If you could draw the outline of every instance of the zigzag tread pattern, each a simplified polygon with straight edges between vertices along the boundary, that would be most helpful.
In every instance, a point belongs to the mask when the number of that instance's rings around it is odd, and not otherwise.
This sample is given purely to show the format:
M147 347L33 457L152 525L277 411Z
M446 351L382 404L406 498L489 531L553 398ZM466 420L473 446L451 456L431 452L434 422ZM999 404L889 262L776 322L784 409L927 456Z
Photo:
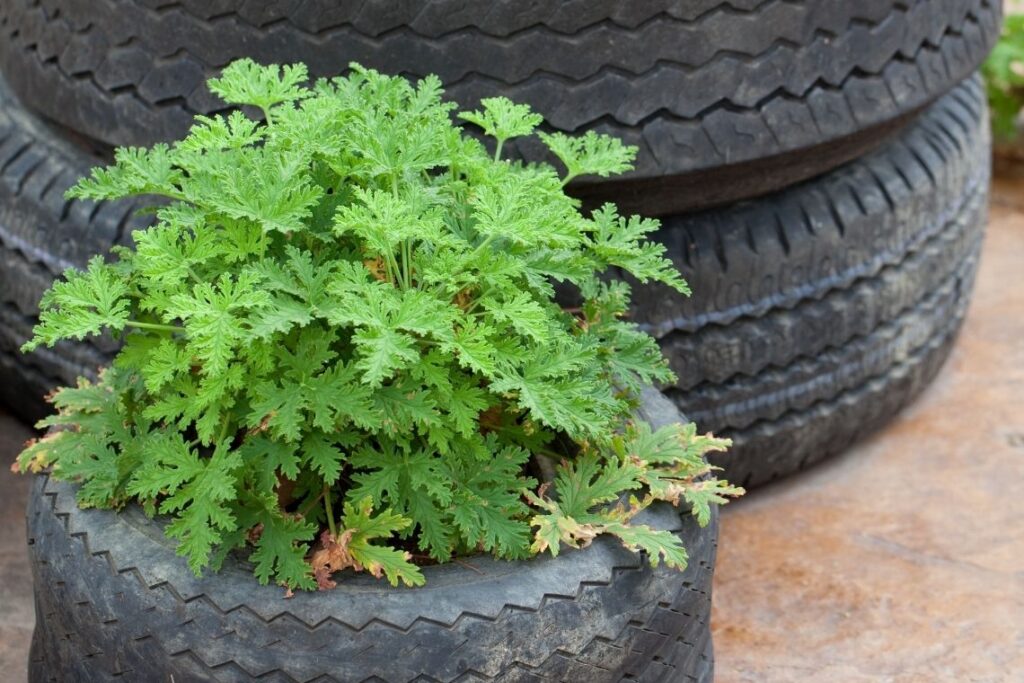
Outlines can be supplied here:
M858 335L841 346L830 348L814 356L804 356L787 366L718 384L706 383L691 391L669 390L668 394L701 429L718 433L728 430L736 431L749 428L757 423L778 420L788 413L808 408L815 403L832 398L846 390L859 385L866 379L881 375L916 351L949 332L950 321L958 321L963 317L968 300L963 296L962 285L973 277L977 262L976 255L979 244L975 241L974 256L961 263L959 268L935 291L895 318L884 322L868 334Z
M828 175L771 196L722 209L663 219L661 229L655 236L696 293L691 297L668 296L658 287L635 287L632 318L655 337L666 341L710 327L730 328L740 321L754 321L778 309L791 309L876 276L887 266L898 265L955 221L986 194L989 182L987 112L980 78L966 80L921 116L915 124L883 148Z
M638 318L658 333L680 382L667 393L701 427L734 439L728 455L716 459L731 481L757 486L817 462L881 425L925 387L946 358L968 303L985 222L989 182L987 114L979 83L967 82L949 94L900 137L875 154L802 187L731 209L668 222L661 235L697 294L679 307L660 291L637 292ZM753 285L738 296L733 285ZM724 302L715 292L729 294Z
M769 22L759 15L716 11L700 14L700 22L718 21L713 32L701 22L693 40L677 40L678 28L655 19L630 32L600 24L568 38L534 28L505 42L524 46L510 53L498 42L460 30L444 39L457 43L432 51L430 42L396 28L361 47L354 25L344 24L346 56L392 70L441 73L453 97L469 107L485 95L504 94L533 103L555 127L571 131L593 126L643 146L636 178L685 171L805 146L812 141L850 132L925 104L975 68L997 33L999 5L988 0L950 0L938 8L930 4L878 3L856 12L845 9L862 3L842 3L834 8L821 0L804 22ZM63 104L33 101L53 117L107 142L138 144L155 135L169 138L184 133L193 112L213 112L220 107L201 84L204 77L234 57L230 27L240 32L248 26L236 21L214 38L183 44L172 40L188 31L138 29L160 24L152 17L136 20L76 19L69 0L28 8L17 4L28 0L6 0L7 65L35 73L32 80L66 90ZM307 59L319 73L339 70L331 49L307 47L278 20L243 41L251 51L266 42L265 60ZM116 128L80 117L70 120L86 101L92 115L103 108L116 113ZM802 12L805 8L789 3L765 2L758 12ZM402 44L401 56L392 64L386 44L387 39ZM721 82L735 83L738 72L746 86L718 95ZM778 24L807 27L805 36L786 36ZM585 41L567 48L546 47L538 36L550 41ZM692 49L702 53L689 57L658 52L661 45L667 50ZM196 17L175 11L160 11L160 18ZM106 40L95 36L101 26L112 35ZM521 154L536 155L529 145L519 145ZM592 32L600 49L584 44ZM642 32L667 31L660 40ZM628 44L640 40L643 50Z
M935 338L881 375L873 377L831 399L817 402L805 409L791 411L774 420L761 421L744 430L726 430L718 435L734 441L726 457L715 457L711 460L723 467L729 480L745 487L756 487L801 470L844 450L857 441L874 432L890 421L930 384L951 352L963 318L952 320L951 330ZM963 285L968 291L972 284L969 280Z
M33 421L46 410L40 398L59 384L73 384L80 375L91 376L99 365L105 363L115 346L111 340L90 340L79 343L62 343L55 349L41 349L27 356L16 351L27 340L37 319L39 297L67 267L82 267L93 253L104 253L114 244L126 243L132 230L144 226L145 220L133 217L135 202L99 203L64 199L64 192L100 158L62 139L21 106L0 81L0 357L0 366L9 381L0 392L4 401L22 417Z
M527 5L518 0L498 0L488 3L468 3L463 0L428 0L418 3L397 4L382 0L364 0L344 4L323 0L305 0L275 4L248 2L244 0L218 0L214 2L200 2L196 0L136 0L139 4L161 14L181 11L200 21L212 22L237 20L253 28L264 29L282 23L302 32L318 35L349 24L363 34L373 38L406 26L423 38L441 38L463 29L474 28L490 36L505 38L540 26L568 36L604 23L629 30L661 18L692 24L716 14L740 16L758 15L771 6L785 3L790 0L659 0L623 4L612 0L578 0L567 2L539 2ZM866 13L857 16L866 20L873 15Z
M874 332L883 325L895 320L935 292L967 261L979 242L984 224L986 192L977 191L961 213L945 225L919 249L906 254L904 259L885 266L873 277L858 279L850 287L837 289L820 298L809 298L790 308L778 308L758 317L741 319L728 326L711 325L691 333L673 334L663 340L662 347L673 358L673 369L677 375L676 389L691 396L711 387L756 377L764 372L785 369L793 363L812 358Z
M311 626L286 610L267 620L246 606L224 610L203 594L186 600L167 582L148 583L131 560L123 568L111 550L92 545L89 524L71 517L84 514L74 507L69 486L36 485L30 515L31 541L41 625L39 668L84 681L103 680L144 670L147 655L160 667L172 662L177 680L285 680L290 681L353 680L360 665L385 681L534 680L581 680L584 674L600 681L637 680L675 680L709 670L710 577L714 559L714 528L708 528L675 595L656 598L649 606L620 606L632 615L612 638L598 637L546 651L544 643L521 659L510 658L499 645L509 631L539 627L567 609L591 611L621 590L633 595L632 585L645 574L634 567L615 569L609 582L585 582L571 595L548 595L534 608L507 605L493 618L467 613L447 624L423 618L402 629L377 621L354 630L333 618ZM395 654L422 647L435 648L434 671L413 671ZM447 656L460 648L463 661Z

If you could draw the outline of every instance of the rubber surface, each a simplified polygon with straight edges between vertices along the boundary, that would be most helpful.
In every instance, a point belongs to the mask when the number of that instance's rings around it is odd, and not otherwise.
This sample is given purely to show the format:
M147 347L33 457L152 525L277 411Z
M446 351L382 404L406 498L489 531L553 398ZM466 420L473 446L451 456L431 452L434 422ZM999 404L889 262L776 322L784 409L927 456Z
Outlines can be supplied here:
M336 74L353 60L384 70L418 76L437 72L456 101L473 108L481 97L500 94L533 104L555 128L567 131L602 130L641 147L637 170L625 181L576 186L588 200L612 197L629 209L661 214L748 197L827 171L877 145L884 135L975 70L997 38L1002 0L807 0L651 0L639 3L610 0L500 0L478 4L460 0L328 2L324 0L0 0L0 64L16 92L48 117L105 143L139 145L181 137L195 113L215 112L222 106L205 88L204 81L233 59L247 55L265 63L305 61L316 75ZM535 140L516 149L535 160L544 152Z
M41 397L59 384L73 384L79 375L92 375L115 347L111 340L61 344L53 349L42 349L26 356L17 350L29 337L38 314L38 300L54 279L69 266L83 266L91 255L105 252L114 244L130 240L130 232L145 222L132 216L134 203L99 203L64 200L64 192L94 165L104 162L102 157L69 141L26 111L0 81L0 379L0 401L23 419L35 420L47 411Z
M771 196L723 209L667 219L658 235L695 292L688 300L657 288L639 288L634 297L634 318L658 337L679 379L667 392L700 427L734 439L733 451L717 460L731 481L748 487L765 483L837 452L893 415L926 385L947 354L968 303L987 214L990 148L985 99L980 79L971 78L939 101L912 127L874 153L824 176Z
M470 557L471 568L454 564L423 568L428 584L422 589L395 589L364 575L348 575L332 592L300 593L287 600L282 588L259 586L242 560L230 558L220 574L196 579L155 524L133 507L119 514L76 508L73 486L40 475L33 485L28 514L30 552L34 575L37 623L31 658L30 681L262 681L545 681L644 682L713 681L713 664L709 624L718 517L703 529L668 505L649 511L647 523L678 531L689 551L691 561L685 572L650 568L645 559L624 549L617 541L600 537L588 549L516 563ZM651 390L641 415L657 425L682 419L672 403Z

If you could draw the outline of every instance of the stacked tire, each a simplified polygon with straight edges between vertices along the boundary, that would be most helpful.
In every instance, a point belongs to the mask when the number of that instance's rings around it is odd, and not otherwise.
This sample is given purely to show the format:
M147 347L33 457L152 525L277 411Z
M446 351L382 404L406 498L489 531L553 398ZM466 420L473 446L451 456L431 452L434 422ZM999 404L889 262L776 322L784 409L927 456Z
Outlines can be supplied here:
M306 62L316 76L338 73L351 61L414 77L436 72L460 106L472 109L483 96L503 95L533 104L553 129L612 133L639 147L637 170L619 179L582 182L571 188L588 205L607 200L663 220L660 238L695 290L686 300L657 289L638 288L634 317L659 338L680 379L665 390L700 427L734 438L735 448L719 462L732 480L749 487L762 484L828 456L875 429L927 385L949 351L969 298L985 219L989 140L983 91L975 72L999 34L1000 0L810 0L798 3L769 0L565 0L427 1L421 3L217 0L0 0L0 369L0 398L26 418L40 415L42 394L103 364L117 341L72 344L22 357L16 349L28 336L42 291L63 269L121 242L143 224L130 205L65 201L64 190L119 145L146 145L184 135L193 116L225 110L204 83L233 59L247 55L263 62ZM511 152L532 161L545 159L539 147L524 141Z

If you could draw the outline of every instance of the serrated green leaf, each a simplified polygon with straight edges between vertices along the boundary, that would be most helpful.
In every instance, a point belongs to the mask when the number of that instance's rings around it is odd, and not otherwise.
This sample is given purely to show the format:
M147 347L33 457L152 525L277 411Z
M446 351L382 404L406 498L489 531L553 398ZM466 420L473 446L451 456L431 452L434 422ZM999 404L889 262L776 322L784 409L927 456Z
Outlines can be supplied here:
M104 263L102 257L97 256L90 259L86 272L70 269L64 273L63 280L55 283L44 295L40 303L40 321L33 330L33 339L23 345L22 350L27 353L42 344L52 346L61 339L82 339L87 336L99 334L105 328L119 333L129 321L130 305L128 287L112 266Z
M583 136L570 136L563 133L539 133L540 137L552 153L560 159L567 169L566 183L580 175L596 175L602 177L623 173L632 170L637 151L637 147L625 145L619 139L588 130Z
M210 91L216 94L229 104L252 105L260 108L266 113L277 105L295 102L309 95L309 91L303 87L308 79L308 71L304 64L262 66L250 59L241 59L233 62L223 70L220 78L209 79L208 84Z
M480 100L484 111L461 112L458 117L482 128L485 134L496 139L498 143L495 158L500 158L501 147L504 142L512 138L530 135L543 120L542 116L533 112L528 105L514 103L505 97L493 97Z

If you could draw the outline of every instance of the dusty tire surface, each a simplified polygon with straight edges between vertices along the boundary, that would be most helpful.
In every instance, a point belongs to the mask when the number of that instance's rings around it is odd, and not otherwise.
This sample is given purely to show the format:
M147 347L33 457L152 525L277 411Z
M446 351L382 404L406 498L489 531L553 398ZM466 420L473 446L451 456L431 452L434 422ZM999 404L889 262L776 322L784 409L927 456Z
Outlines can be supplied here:
M998 36L1001 0L938 0L934 2L819 0L795 3L759 0L653 0L649 2L525 0L467 3L460 0L390 3L375 0L336 4L318 0L261 3L239 0L0 0L0 63L16 92L45 116L111 145L145 145L182 136L195 114L217 112L223 107L203 82L236 57L249 56L263 63L305 61L316 75L336 74L351 61L410 76L438 73L453 100L473 108L483 96L501 95L533 104L555 129L577 132L591 128L616 135L640 148L637 170L625 179L576 187L584 198L609 198L648 214L663 214L755 195L819 174L860 155L977 68ZM516 148L527 159L544 155L536 140Z
M63 344L23 356L18 349L31 335L31 329L37 320L39 299L55 278L70 266L83 267L91 255L106 252L112 245L129 240L131 231L144 223L133 215L134 203L100 203L66 200L63 193L93 166L103 162L102 156L69 142L21 105L0 81L0 379L0 402L24 419L33 420L47 412L42 396L60 384L73 384L79 375L92 375L115 347L110 339Z
M219 574L196 579L155 524L134 507L120 513L76 508L74 486L42 475L34 482L28 510L29 543L37 609L37 625L30 666L32 683L51 681L327 681L579 681L712 682L713 662L709 623L718 518L701 530L690 515L667 506L648 511L647 524L676 531L687 545L691 562L684 572L650 568L646 560L601 537L588 548L516 564L470 557L474 569L454 564L424 568L428 584L422 589L392 589L366 576L346 576L332 592L300 593L287 600L282 588L259 586L241 558L231 558ZM656 425L682 419L673 404L651 390L645 400L644 416Z
M679 379L665 391L698 426L734 439L733 451L717 460L732 482L753 487L797 470L838 451L875 429L924 388L940 367L961 324L969 300L987 216L990 143L984 93L980 80L972 77L936 103L913 126L875 152L822 177L769 196L722 209L666 219L657 236L695 291L688 300L654 288L640 288L634 298L634 318L657 336Z

